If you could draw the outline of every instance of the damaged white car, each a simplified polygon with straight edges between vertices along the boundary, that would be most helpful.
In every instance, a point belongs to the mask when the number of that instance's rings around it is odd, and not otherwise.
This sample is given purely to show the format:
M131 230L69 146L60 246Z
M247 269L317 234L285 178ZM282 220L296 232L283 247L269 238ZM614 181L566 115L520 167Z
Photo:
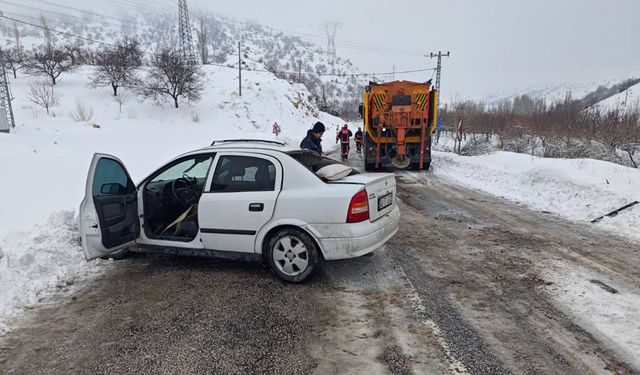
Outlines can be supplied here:
M128 251L151 252L264 261L282 279L289 282L300 282L310 277L318 268L321 261L359 257L379 248L397 232L400 215L396 200L396 185L394 174L362 174L336 161L305 150L295 149L276 142L252 140L215 141L211 146L184 154L170 161L135 186L123 163L115 156L95 153L89 170L84 198L80 207L79 221L83 249L88 260L100 257L122 258Z

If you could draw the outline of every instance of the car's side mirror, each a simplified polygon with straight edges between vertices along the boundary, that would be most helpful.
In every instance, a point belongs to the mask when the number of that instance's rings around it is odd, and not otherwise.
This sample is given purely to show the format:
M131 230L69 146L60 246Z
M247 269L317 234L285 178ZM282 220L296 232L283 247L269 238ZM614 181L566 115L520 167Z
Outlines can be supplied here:
M100 189L101 194L106 195L118 195L125 194L126 192L126 187L118 183L106 183L101 186L101 191Z
M363 104L360 104L358 110L360 118L363 118Z

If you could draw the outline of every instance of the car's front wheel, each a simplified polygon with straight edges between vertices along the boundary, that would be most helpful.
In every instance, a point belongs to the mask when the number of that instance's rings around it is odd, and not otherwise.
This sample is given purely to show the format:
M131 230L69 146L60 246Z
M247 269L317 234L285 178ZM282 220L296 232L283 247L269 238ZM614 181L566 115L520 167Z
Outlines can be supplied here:
M266 251L266 255L269 266L278 277L288 282L295 283L303 282L312 276L319 266L319 251L313 239L307 234L302 231L294 229L284 229L279 231L269 240Z

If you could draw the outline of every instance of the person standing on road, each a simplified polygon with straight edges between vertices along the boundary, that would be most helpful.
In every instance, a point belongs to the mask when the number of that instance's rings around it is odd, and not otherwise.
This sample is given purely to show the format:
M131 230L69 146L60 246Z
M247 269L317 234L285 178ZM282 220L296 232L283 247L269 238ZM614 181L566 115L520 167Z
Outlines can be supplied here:
M323 123L319 122L316 122L312 129L308 130L306 137L301 141L300 148L304 149L308 149L317 152L322 155L322 151L321 138L325 131L325 127Z
M339 133L336 138L336 141L340 141L341 144L342 158L347 160L349 151L350 145L350 139L353 135L353 133L348 129L348 125L346 124L345 123L342 129Z
M356 132L354 137L356 142L357 152L357 153L361 153L361 150L363 142L363 133L360 126Z

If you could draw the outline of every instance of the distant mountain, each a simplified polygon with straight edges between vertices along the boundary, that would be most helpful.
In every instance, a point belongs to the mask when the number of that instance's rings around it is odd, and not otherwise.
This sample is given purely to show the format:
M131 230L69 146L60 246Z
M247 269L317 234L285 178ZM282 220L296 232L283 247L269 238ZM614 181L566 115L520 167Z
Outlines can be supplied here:
M571 83L565 83L552 86L540 87L533 87L513 92L502 93L490 95L459 98L453 101L470 100L483 102L490 107L496 107L503 103L514 100L514 98L525 95L533 99L543 99L548 105L564 101L568 96L573 100L580 100L585 108L593 107L602 102L612 103L609 99L625 93L627 89L640 83L640 78L626 78L611 79L603 82ZM639 87L636 91L640 91Z

